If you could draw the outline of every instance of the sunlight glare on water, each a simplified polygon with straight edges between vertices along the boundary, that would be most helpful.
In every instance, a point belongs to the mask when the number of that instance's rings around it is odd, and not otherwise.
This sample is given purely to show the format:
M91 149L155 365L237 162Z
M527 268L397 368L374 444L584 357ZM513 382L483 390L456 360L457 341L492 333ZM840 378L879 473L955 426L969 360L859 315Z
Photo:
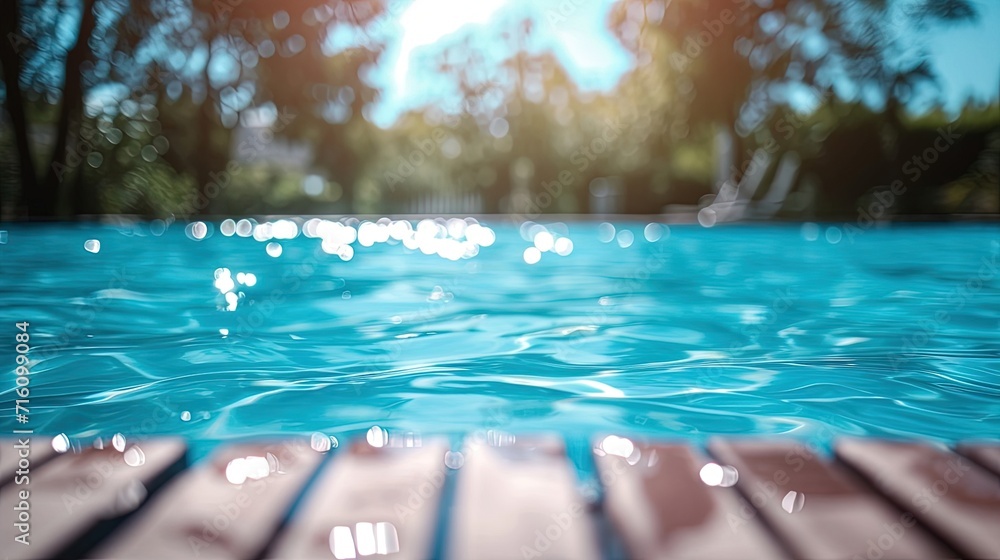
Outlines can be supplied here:
M122 451L135 435L178 434L203 443L238 437L321 433L312 443L328 450L345 437L388 446L402 433L466 434L486 428L512 433L552 431L589 442L600 434L692 438L744 434L919 436L947 440L1000 434L1000 281L997 269L1000 233L993 225L938 226L916 225L857 233L839 225L672 225L644 223L488 224L475 220L370 221L284 220L268 224L247 218L185 228L178 224L134 224L127 236L117 227L91 225L11 226L3 251L0 303L10 317L30 322L35 432L56 434L55 449L117 433L111 444Z

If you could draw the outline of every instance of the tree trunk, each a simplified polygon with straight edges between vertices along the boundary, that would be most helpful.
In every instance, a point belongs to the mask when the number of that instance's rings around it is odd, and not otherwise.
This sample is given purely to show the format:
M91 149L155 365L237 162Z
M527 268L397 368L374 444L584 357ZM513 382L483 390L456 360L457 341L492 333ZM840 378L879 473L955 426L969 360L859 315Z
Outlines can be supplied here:
M194 164L196 187L198 189L197 204L191 209L195 215L211 215L212 199L209 195L208 186L212 179L210 175L216 158L212 138L215 119L214 110L214 100L210 92L206 96L199 110L200 114L196 128L196 137L195 141L198 148L193 158ZM205 82L207 88L209 83L206 70Z
M97 185L86 180L85 173L85 165L81 164L77 167L72 192L72 206L74 215L96 215L102 212Z
M342 187L342 197L335 203L346 216L355 213L355 184L357 177L357 163L347 144L346 136L347 132L346 125L342 126L329 125L325 134L323 143L324 149L324 166L328 171L330 179L337 182ZM398 194L389 194L385 196L398 197Z
M24 204L37 192L37 174L32 157L24 105L19 83L21 64L19 51L21 46L19 31L20 14L17 1L9 0L0 4L0 58L0 63L3 67L3 76L6 89L6 109L11 119L20 173L20 197Z
M33 204L29 203L29 213L34 217L51 217L56 214L60 186L70 170L67 158L67 150L71 128L75 133L75 138L80 136L83 100L83 86L80 66L86 60L89 53L89 39L95 26L95 16L93 10L94 0L85 0L79 29L76 41L67 54L64 71L65 79L54 147L45 179L40 189L36 189L37 196L32 197Z

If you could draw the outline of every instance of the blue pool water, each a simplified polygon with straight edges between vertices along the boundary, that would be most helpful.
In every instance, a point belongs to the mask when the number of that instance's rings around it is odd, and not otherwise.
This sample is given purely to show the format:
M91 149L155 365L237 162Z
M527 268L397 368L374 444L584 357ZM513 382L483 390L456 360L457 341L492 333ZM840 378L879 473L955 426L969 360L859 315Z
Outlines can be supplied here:
M84 441L106 434L182 434L201 446L235 438L321 432L345 441L379 425L390 433L460 434L488 428L517 433L554 430L579 443L602 433L701 440L712 435L781 434L824 441L837 434L954 439L1000 436L1000 229L995 225L912 225L859 231L828 224L646 227L647 223L576 223L519 227L500 218L475 227L474 243L461 244L464 224L423 224L418 242L407 226L362 226L360 230L320 223L274 224L269 234L285 237L307 228L292 240L229 236L233 224L5 225L0 290L4 337L0 357L10 367L0 394L6 404L14 400L15 321L30 322L31 428ZM534 265L529 238L548 249ZM393 237L409 238L410 250Z

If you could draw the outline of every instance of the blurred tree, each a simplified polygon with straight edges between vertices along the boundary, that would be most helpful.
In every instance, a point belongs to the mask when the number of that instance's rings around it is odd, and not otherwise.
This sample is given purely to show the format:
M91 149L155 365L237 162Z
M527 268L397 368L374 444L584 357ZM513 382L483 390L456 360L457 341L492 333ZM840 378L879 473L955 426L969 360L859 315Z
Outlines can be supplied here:
M12 124L14 136L14 148L18 154L16 159L20 176L20 191L34 192L37 188L37 179L28 132L25 103L21 91L20 78L22 71L22 59L24 50L29 46L29 41L21 33L22 20L19 2L10 1L0 4L0 36L5 40L0 40L0 65L2 65L5 90L5 106Z
M783 57L787 57L788 47L779 48L777 41L757 24L762 19L782 17L789 0L768 1L767 8L752 0L742 2L686 0L623 0L612 14L610 23L624 45L632 49L638 59L663 66L663 78L674 90L671 120L682 130L691 124L720 127L737 158L745 157L744 139L751 128L745 124L750 97L756 81L777 73ZM738 181L742 165L737 165L734 180Z
M21 199L26 204L28 215L37 218L53 217L58 209L61 184L72 164L68 160L68 149L79 134L85 89L84 74L92 68L84 64L92 59L92 49L98 42L93 35L97 22L94 0L83 0L73 3L67 11L44 3L30 3L19 0L12 0L3 4L3 25L5 39L0 50L7 96L5 104L13 124L21 178ZM31 145L27 130L26 110L21 90L22 86L36 92L46 92L60 99L54 132L53 149L40 179L34 166Z
M915 123L904 112L917 99L933 96L936 79L919 36L932 25L970 21L978 15L971 0L621 0L613 7L607 24L634 56L634 67L609 94L582 93L554 54L543 48L534 22L519 15L495 23L489 33L457 33L439 40L438 80L460 100L456 107L419 107L385 131L371 122L373 108L383 95L372 76L385 51L391 14L386 0L309 0L284 5L268 0L20 0L3 3L0 53L10 130L4 130L5 157L20 174L18 194L31 217L110 210L163 214L215 213L221 211L412 211L415 199L483 200L482 210L492 212L655 211L670 202L696 203L714 178L739 180L744 165L711 165L712 150L747 160L756 148L800 154L803 172L818 179L813 203L845 213L875 185L884 184L932 129L929 122ZM906 202L914 212L938 199L937 185L948 183L946 206L957 209L984 208L993 190L961 174L996 151L988 136L996 106L963 112L969 136L946 158ZM287 141L309 147L314 160L291 169L271 158ZM234 130L255 127L266 141L243 154ZM610 193L624 198L607 207L600 199ZM51 157L34 156L51 147Z
M267 39L279 45L278 56L262 59L259 68L261 99L273 102L281 110L290 110L300 116L283 132L289 137L309 140L317 148L316 164L341 192L337 207L347 214L355 210L355 191L366 154L372 151L378 134L363 115L378 98L379 91L362 76L378 62L384 46L383 39L376 29L387 15L383 0L351 0L331 5L326 3L294 5L280 21L282 28L269 31ZM352 36L351 45L335 46L331 36L335 30Z
M757 1L623 0L612 14L611 24L624 44L634 50L639 60L653 58L647 34L656 33L671 46L669 52L659 52L655 60L670 67L679 77L672 81L684 103L677 104L678 119L707 123L722 123L736 132L737 142L762 122L766 116L804 85L822 90L850 82L855 88L875 90L894 110L911 97L922 82L935 78L917 37L932 23L954 23L973 20L977 13L969 0L792 0Z
M343 190L342 211L351 212L353 186L357 176L359 156L367 147L364 142L370 135L357 133L364 106L376 100L377 92L360 77L366 66L377 62L378 44L371 40L365 40L360 48L334 52L330 32L339 25L366 36L363 27L385 13L383 0L345 0L334 4L324 1L300 2L282 6L263 0L224 4L209 0L194 0L194 7L202 26L205 44L211 45L211 57L205 65L202 80L212 102L202 105L202 127L222 125L226 131L237 124L240 112L252 104L260 107L269 103L278 115L296 115L282 130L284 137L306 139L318 148L318 163ZM198 137L205 143L196 177L203 190L211 181L209 174L223 160L212 148L229 148L229 135L224 135L225 141L210 142L210 130L203 130ZM210 73L217 60L230 59L233 70L225 80Z
M834 87L837 73L842 74L871 106L882 111L885 129L883 133L888 151L892 152L901 130L904 107L922 91L934 91L937 85L937 76L928 59L929 54L921 38L933 24L954 24L975 21L979 14L970 0L919 0L915 2L899 0L856 0L852 2L834 2L827 0L823 8L830 14L831 23L827 36L836 49L835 63L828 71L824 82Z

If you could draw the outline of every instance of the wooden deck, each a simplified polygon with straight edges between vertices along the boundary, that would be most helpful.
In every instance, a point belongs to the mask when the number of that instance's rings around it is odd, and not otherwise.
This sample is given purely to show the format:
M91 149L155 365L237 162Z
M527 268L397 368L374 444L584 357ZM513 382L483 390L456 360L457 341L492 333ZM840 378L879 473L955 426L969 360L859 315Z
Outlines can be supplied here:
M853 559L1000 558L1000 444L967 444L948 448L925 443L848 439L837 441L831 457L789 440L714 440L703 450L682 443L638 442L612 436L595 441L592 456L596 485L588 490L580 481L559 437L491 435L468 438L460 454L449 450L448 440L431 438L376 438L325 453L314 450L309 440L234 443L217 448L209 458L189 466L185 442L170 437L55 454L48 438L33 437L29 487L14 482L19 460L12 440L0 440L0 557L14 559L85 558L391 558L507 559L838 558ZM14 541L26 527L18 525L25 508L19 492L29 488L29 547Z

